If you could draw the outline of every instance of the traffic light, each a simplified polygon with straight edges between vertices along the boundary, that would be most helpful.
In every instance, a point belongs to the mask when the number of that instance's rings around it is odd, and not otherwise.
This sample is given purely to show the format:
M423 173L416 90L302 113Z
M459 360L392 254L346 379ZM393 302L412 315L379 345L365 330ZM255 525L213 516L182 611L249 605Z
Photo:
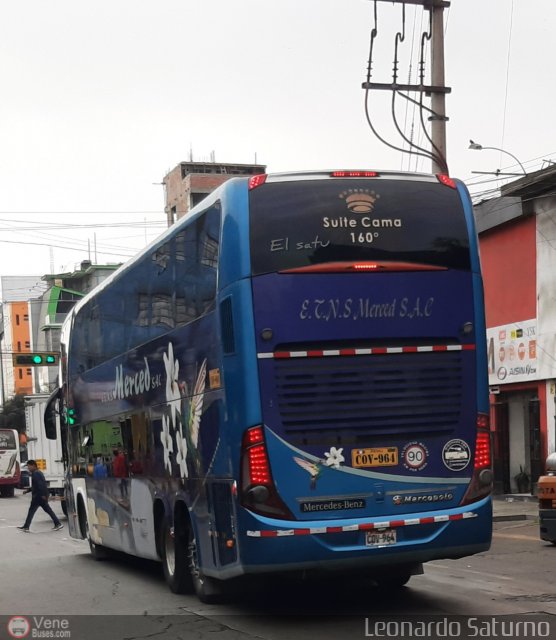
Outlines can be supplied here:
M74 425L76 422L76 416L75 409L68 407L66 410L66 420L68 425Z
M13 365L21 367L44 366L56 366L59 362L59 354L50 352L28 352L22 353L13 354Z

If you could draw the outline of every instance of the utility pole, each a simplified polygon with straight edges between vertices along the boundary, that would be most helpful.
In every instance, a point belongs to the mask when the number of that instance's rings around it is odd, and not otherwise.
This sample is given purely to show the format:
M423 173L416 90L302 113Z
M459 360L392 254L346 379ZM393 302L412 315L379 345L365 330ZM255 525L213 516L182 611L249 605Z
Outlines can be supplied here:
M422 74L419 84L404 84L396 82L388 83L366 82L361 86L367 90L387 90L395 92L415 92L431 97L431 104L429 120L431 124L431 134L429 139L432 147L430 154L432 162L432 173L439 173L447 172L446 149L446 122L445 95L451 92L451 88L445 86L444 53L443 10L451 5L449 0L373 0L377 2L389 2L393 4L403 4L419 5L430 12L431 68L431 85L424 85ZM419 62L424 66L423 59Z
M4 364L2 348L2 342L4 339L4 323L3 308L3 304L4 303L0 302L0 402L2 406L6 403L6 398L4 388Z
M445 87L443 12L445 3L439 3L431 7L432 17L431 67L431 85L438 87ZM431 123L431 135L432 143L440 157L447 158L446 141L446 127L445 92L440 91L431 93L431 108L433 113L430 117ZM438 173L441 169L433 158L432 167L433 173Z

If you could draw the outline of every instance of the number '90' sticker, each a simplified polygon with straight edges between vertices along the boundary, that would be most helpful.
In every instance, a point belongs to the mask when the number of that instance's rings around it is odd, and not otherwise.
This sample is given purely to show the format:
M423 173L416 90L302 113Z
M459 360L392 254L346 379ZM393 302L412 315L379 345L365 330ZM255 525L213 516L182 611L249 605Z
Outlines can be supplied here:
M422 442L411 442L406 444L402 451L402 460L403 464L408 470L416 472L420 471L427 466L429 453L427 448Z

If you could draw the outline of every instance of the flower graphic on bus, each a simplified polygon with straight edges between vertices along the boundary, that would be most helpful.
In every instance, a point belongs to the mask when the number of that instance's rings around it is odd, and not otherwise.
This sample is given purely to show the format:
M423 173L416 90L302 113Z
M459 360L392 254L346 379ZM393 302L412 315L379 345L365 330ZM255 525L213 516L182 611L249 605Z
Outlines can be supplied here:
M169 418L163 415L162 420L161 442L163 447L164 461L164 466L170 474L172 470L171 461L171 455L174 451L172 435L170 430L171 428L171 424Z
M186 438L183 437L180 432L176 432L176 442L177 448L176 461L179 467L182 478L187 477L188 475L187 461L188 447Z
M207 359L203 360L194 378L194 382L190 388L186 381L179 382L179 362L175 356L173 346L170 341L167 352L163 356L166 375L166 392L167 412L162 417L162 428L160 434L160 441L163 447L164 467L171 475L172 471L172 462L171 453L176 452L175 461L178 465L181 478L188 478L192 467L195 471L195 478L200 470L200 455L198 450L200 426L203 407L207 373Z
M176 418L181 409L181 394L178 381L179 371L179 364L178 360L174 358L173 345L169 341L168 348L168 354L164 353L163 357L166 373L166 399L171 411L171 417L172 425L176 426L177 422Z
M342 454L343 448L336 449L336 447L331 447L330 451L324 453L325 459L324 465L337 469L340 467L341 463L346 460Z

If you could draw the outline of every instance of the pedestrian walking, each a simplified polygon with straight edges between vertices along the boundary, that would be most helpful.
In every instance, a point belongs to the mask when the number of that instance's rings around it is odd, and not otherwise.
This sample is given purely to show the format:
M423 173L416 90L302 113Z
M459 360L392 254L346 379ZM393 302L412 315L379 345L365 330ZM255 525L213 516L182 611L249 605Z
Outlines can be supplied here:
M24 532L28 532L33 518L36 511L40 506L51 518L54 525L52 530L59 530L63 528L63 524L59 520L48 503L49 492L47 483L43 474L38 468L35 460L28 460L27 465L28 469L31 473L31 488L27 489L24 493L32 492L32 499L24 525L17 527Z

